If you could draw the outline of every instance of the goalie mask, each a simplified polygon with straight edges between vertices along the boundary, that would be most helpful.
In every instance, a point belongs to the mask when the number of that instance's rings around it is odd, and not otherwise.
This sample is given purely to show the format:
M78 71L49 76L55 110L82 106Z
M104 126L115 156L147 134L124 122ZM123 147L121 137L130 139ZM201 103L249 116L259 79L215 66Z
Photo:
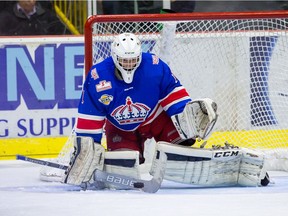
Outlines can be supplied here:
M141 42L140 41L134 34L128 33L125 33L118 35L113 42L111 48L112 58L114 62L115 65L120 72L124 81L125 82L129 84L133 81L134 74L137 68L140 64L142 59Z

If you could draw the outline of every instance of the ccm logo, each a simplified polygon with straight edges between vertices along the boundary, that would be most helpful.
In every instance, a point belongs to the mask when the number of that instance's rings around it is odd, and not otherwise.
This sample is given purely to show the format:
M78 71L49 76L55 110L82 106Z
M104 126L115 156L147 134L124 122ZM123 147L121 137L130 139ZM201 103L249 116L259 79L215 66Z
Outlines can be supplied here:
M239 153L239 151L227 151L223 152L217 152L214 154L214 158L227 157L237 156Z

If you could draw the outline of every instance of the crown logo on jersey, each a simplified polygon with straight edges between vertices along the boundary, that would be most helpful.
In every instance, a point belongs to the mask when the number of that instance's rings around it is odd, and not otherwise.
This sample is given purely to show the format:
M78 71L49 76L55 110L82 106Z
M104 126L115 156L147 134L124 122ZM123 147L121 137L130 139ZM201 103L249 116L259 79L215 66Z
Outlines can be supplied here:
M118 124L131 124L141 122L143 122L146 118L150 109L149 107L144 104L140 103L133 103L132 99L128 96L126 99L126 103L125 105L121 105L115 109L114 110L111 114L112 117L120 123Z

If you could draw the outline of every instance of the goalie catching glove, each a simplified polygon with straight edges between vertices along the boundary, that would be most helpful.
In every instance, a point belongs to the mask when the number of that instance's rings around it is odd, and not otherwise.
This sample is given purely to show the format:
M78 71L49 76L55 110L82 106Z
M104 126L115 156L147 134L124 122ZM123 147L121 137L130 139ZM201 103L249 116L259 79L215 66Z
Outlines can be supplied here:
M209 134L212 130L216 122L218 116L216 112L217 110L217 104L212 100L208 98L194 100L187 103L182 113L171 116L171 118L179 134L182 139L189 139L191 138L196 139L198 138L203 139L207 138Z

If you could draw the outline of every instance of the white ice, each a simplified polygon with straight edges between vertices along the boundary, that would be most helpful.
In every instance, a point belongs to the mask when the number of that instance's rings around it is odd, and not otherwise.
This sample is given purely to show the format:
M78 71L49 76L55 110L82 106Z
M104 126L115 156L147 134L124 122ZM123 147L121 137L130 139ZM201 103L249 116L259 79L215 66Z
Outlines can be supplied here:
M0 161L0 216L93 216L183 216L200 216L204 215L227 216L288 216L288 174L280 172L269 172L275 183L265 187L247 188L241 187L219 188L197 188L165 181L163 183L160 190L154 194L149 194L139 191L119 191L114 190L94 191L79 191L77 187L70 186L59 183L44 182L39 180L39 174L40 166L22 161Z

